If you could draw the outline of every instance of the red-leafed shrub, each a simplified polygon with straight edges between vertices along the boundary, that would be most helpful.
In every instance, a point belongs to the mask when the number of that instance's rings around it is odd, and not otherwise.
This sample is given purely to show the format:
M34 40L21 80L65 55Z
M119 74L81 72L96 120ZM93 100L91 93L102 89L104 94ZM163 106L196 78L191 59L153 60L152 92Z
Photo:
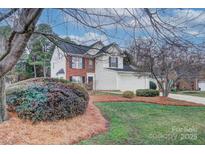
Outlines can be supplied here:
M36 79L31 79L15 84L9 88L8 87L7 94L7 102L9 110L17 112L18 116L23 119L28 119L34 121L32 122L39 121L45 121L50 120L48 121L56 120L73 117L85 113L89 100L89 96L86 90L80 85L63 80L47 78L38 78Z

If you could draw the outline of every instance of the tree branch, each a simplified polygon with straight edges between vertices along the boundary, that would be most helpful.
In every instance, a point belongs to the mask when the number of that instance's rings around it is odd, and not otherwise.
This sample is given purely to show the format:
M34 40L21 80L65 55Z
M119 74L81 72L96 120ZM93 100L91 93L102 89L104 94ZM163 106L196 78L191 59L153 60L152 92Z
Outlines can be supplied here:
M12 9L7 13L0 16L0 22L6 19L15 13L18 9L14 8L16 9Z
M22 9L21 13L19 17L16 22L16 25L10 36L8 44L6 50L7 48L7 54L0 62L0 77L1 77L11 70L14 65L15 65L22 54L26 46L26 45L34 30L34 28L39 17L40 16L43 9Z

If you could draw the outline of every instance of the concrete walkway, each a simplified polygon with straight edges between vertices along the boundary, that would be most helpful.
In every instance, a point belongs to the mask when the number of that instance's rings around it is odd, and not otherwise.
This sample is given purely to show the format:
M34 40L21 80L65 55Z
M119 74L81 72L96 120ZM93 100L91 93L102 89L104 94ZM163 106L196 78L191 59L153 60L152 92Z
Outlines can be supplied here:
M169 96L167 97L174 99L180 100L187 101L195 103L204 104L205 106L205 98L203 97L191 96L187 95L175 94L169 94Z

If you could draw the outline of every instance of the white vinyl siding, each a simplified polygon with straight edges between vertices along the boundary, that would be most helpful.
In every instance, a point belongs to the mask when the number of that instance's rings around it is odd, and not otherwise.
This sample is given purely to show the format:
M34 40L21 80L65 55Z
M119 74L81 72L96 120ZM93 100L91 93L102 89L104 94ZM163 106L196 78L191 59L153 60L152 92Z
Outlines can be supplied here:
M66 73L62 74L57 74L57 72L61 69L66 70L66 59L64 55L63 51L56 47L52 56L50 64L51 66L51 77L54 78L61 78L66 79Z
M198 86L200 90L201 91L205 91L205 81L199 81Z

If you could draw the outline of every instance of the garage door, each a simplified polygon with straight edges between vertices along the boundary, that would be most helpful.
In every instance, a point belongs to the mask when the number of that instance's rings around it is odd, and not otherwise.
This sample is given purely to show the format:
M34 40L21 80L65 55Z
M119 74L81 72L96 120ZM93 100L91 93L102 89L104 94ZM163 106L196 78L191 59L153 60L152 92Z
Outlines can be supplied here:
M201 90L201 91L205 91L205 81L202 81L198 83L198 85Z
M145 79L147 78L139 78L131 74L120 74L118 77L118 89L120 89L122 91L129 90L134 91L138 89L144 89L148 88L149 85L147 80Z

